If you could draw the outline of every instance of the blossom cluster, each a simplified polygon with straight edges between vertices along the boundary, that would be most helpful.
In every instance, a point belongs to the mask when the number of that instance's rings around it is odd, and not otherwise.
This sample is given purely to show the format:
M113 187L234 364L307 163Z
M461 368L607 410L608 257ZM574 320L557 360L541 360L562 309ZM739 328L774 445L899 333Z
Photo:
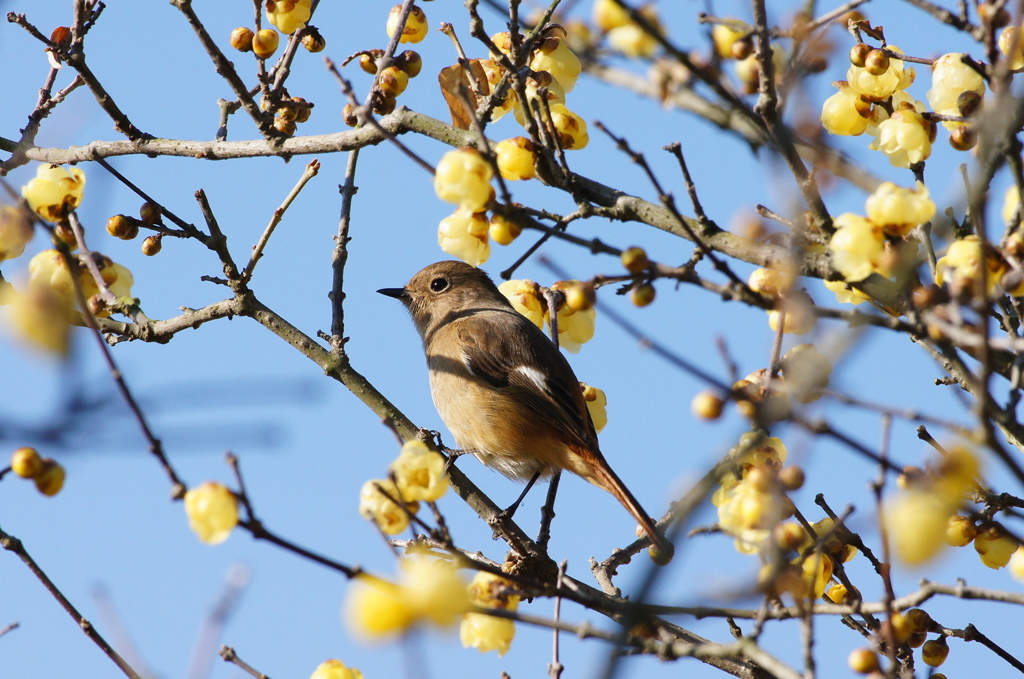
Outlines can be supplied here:
M518 54L510 32L492 35L490 41L498 51L486 59L469 60L468 68L480 81L478 85L494 103L489 119L496 122L511 110L518 122L529 130L535 122L542 138L564 150L583 149L589 142L586 121L566 106L566 94L574 89L582 67L580 61L568 46L565 29L552 25L528 54ZM496 196L491 183L496 171L506 181L528 180L537 176L538 148L532 139L515 135L496 144L491 159L471 147L446 152L435 168L434 188L438 198L458 205L456 212L440 222L438 232L439 245L445 252L475 266L485 263L490 257L491 239L502 245L509 245L521 232L522 226L495 210L489 219L486 212ZM528 68L521 93L509 81L506 66L514 63L517 56L525 61ZM517 36L519 46L525 36ZM455 106L463 106L460 99Z
M399 455L390 465L389 478L368 480L360 490L359 515L374 522L380 531L386 535L394 535L402 532L409 526L410 518L418 512L420 502L434 502L444 495L448 488L444 457L419 440L410 440L403 445Z
M928 104L913 98L906 90L914 82L916 71L905 63L902 51L892 45L873 48L865 43L858 43L850 51L850 65L846 79L832 83L839 90L823 103L821 121L826 130L835 135L856 136L866 133L874 138L869 147L883 152L895 167L909 167L928 159L936 134L935 119L926 115L929 106L950 133L950 143L959 150L973 148L977 135L972 119L984 97L986 89L980 69L966 53L947 53L932 63L931 86L926 95Z

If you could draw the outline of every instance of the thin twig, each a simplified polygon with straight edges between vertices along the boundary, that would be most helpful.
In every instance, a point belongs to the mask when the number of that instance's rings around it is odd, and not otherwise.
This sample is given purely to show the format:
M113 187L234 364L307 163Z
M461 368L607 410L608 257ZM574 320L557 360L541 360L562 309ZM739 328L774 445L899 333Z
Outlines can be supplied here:
M263 255L264 250L271 236L288 208L309 181L316 176L320 168L319 160L314 159L308 163L299 179L281 204L274 212L270 221L255 246L248 262L240 274L241 282L246 283L250 280L255 267Z
M349 231L351 222L353 199L356 193L355 177L359 154L359 149L350 150L346 168L344 184L339 187L342 198L338 229L332 254L332 288L329 296L331 303L331 352L340 357L344 350L344 302L346 295L344 291L344 274L348 256Z
M270 679L268 676L257 670L245 662L239 657L233 648L223 644L218 654L227 662L233 663L246 673L257 679Z
M73 619L91 641L99 647L129 679L143 679L140 675L115 651L89 621L85 619L77 609L65 596L29 554L20 540L0 529L0 544L3 548L16 554L49 592Z
M350 83L341 74L331 59L324 58L326 68L333 74L338 81L344 94L348 97L351 103L355 106L360 119L365 122L385 139L391 142L408 157L421 167L432 175L434 174L434 167L400 141L395 135L390 132L372 115L371 108L366 105L359 106Z

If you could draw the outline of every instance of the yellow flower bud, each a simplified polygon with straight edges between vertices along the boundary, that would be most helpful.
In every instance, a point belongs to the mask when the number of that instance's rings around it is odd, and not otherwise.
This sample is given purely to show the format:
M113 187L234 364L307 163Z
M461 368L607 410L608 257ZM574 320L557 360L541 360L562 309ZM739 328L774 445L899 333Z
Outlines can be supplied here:
M499 171L502 177L507 180L520 180L531 179L536 175L535 162L535 147L531 140L521 136L504 140L498 143L494 150Z
M266 59L273 55L279 45L280 36L274 29L262 29L255 34L253 38L252 45L253 50L257 57L261 59Z
M190 527L202 541L212 545L218 544L226 540L238 522L238 507L237 500L233 493L220 483L206 482L187 491L184 497L184 505Z
M53 496L59 493L64 484L66 475L65 469L61 465L51 458L44 458L41 462L41 472L33 478L38 491L47 496Z
M43 460L36 449L29 447L22 447L13 452L10 465L14 473L23 478L37 478L44 470Z
M254 32L247 27L238 27L231 32L230 39L230 43L232 47L241 52L247 52L252 50L253 46L253 42Z

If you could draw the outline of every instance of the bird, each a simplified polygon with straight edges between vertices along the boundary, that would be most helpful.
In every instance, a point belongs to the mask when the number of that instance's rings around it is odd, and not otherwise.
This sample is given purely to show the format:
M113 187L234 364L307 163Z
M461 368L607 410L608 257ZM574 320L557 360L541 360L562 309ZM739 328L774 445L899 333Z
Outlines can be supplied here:
M432 396L437 411L463 451L472 453L485 465L512 479L531 480L550 476L556 470L567 470L612 494L637 521L654 546L654 561L667 563L675 549L605 459L577 377L563 354L535 323L518 312L483 270L460 261L441 261L421 269L404 287L379 289L377 293L400 300L407 309L422 340L429 371Z

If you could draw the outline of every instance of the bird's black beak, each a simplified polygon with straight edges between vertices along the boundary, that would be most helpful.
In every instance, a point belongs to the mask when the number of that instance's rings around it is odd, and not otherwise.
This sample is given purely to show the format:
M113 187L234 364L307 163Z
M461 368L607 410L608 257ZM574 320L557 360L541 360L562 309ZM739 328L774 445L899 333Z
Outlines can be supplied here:
M397 299L401 301L405 300L407 296L407 290L404 288L384 288L377 291L380 294Z

